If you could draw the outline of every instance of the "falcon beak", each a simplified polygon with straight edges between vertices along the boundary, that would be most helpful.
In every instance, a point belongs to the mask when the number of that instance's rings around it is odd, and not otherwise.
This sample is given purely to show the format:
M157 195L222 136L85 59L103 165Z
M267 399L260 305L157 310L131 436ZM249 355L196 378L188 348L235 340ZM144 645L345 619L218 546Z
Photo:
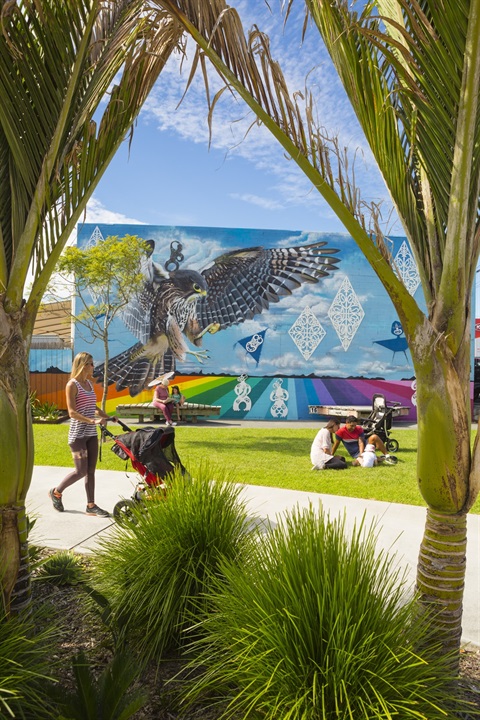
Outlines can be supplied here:
M206 296L207 294L207 290L200 290L199 289L198 294L202 296Z

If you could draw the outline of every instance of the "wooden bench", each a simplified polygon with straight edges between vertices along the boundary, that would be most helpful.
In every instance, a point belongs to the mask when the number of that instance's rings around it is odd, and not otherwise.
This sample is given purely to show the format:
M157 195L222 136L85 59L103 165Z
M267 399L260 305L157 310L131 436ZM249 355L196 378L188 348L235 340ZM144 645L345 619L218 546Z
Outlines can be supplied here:
M134 417L138 417L138 423L143 423L147 417L151 421L163 421L163 415L159 409L155 407L150 403L125 404L117 405L116 410L116 415L121 418ZM220 416L221 406L205 405L207 404L185 402L180 409L181 419L185 421L197 422L199 417ZM175 416L172 420L176 420Z

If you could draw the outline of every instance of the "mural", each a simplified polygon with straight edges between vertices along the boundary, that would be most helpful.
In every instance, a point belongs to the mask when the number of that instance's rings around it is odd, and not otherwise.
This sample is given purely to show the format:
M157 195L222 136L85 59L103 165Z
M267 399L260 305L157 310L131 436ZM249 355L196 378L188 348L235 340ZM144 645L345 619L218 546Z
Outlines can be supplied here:
M128 389L131 396L136 396L160 373L173 370L190 355L199 363L204 363L209 357L208 349L194 350L192 346L201 347L206 333L213 334L244 323L269 310L271 304L279 302L283 296L291 295L305 283L317 283L336 269L338 249L329 249L324 241L302 246L282 248L252 247L230 251L214 258L212 263L200 271L181 267L183 245L177 241L170 242L170 257L163 266L154 260L155 242L149 238L149 252L143 267L145 282L142 292L132 299L122 314L123 323L139 341L109 361L108 368L109 383L115 383L117 389ZM104 370L100 365L95 372L95 377L103 382Z
M349 235L293 231L132 225L79 225L77 242L81 248L111 235L137 235L148 241L149 250L142 267L145 278L144 290L132 300L121 318L114 321L111 335L109 373L109 411L119 402L143 402L152 399L147 386L158 374L172 370L183 394L192 401L221 405L223 417L285 419L308 418L308 404L370 405L372 395L378 392L415 410L412 401L413 368L403 330L388 295ZM415 295L421 282L406 238L390 238L391 252L399 273L410 292ZM103 356L101 344L93 343L80 326L76 327L75 352L87 350L95 355L97 380L103 378Z

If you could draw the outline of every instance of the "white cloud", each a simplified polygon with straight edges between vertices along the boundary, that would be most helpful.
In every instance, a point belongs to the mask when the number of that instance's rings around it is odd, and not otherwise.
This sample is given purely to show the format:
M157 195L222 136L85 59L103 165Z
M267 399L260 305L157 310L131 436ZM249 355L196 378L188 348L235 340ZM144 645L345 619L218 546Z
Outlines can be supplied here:
M168 249L170 242L175 241L184 246L182 251L185 257L185 267L200 271L206 267L217 257L226 250L216 238L200 237L196 235L193 228L186 231L179 228L169 228L163 232L160 227L155 237L156 247L155 258L163 262L165 253Z
M303 374L305 371L305 363L301 354L289 353L284 354L272 359L273 367L277 368L277 371L287 370L289 374L297 371Z
M107 209L94 195L88 202L85 216L82 216L79 222L80 226L83 222L90 223L95 223L99 224L103 223L112 224L144 224L143 222L137 219L126 216L121 213Z
M284 207L284 205L276 200L268 199L270 198L260 197L256 195L244 193L245 194L234 193L229 194L233 199L237 199L247 203L261 207L265 209L274 210L282 210Z

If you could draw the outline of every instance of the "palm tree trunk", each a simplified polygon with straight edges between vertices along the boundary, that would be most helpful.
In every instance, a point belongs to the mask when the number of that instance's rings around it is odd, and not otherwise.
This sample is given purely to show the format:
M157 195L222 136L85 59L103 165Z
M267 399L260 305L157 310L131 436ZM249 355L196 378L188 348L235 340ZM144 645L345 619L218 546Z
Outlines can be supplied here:
M422 605L436 613L436 638L441 644L442 652L459 650L462 631L461 623L466 565L467 526L466 513L446 514L434 511L429 508L427 512L425 531L420 549L417 571L417 587Z
M0 567L2 571L2 591L4 606L7 615L29 614L31 607L31 590L28 536L28 521L24 506L1 506L0 511L1 522L0 539Z
M16 312L11 317L0 302L0 414L2 426L0 440L0 586L4 607L8 615L28 610L30 603L30 580L28 556L28 523L25 511L25 501L33 473L33 443L32 420L29 392L28 359L26 343L21 333Z
M431 336L422 342L421 332L412 338L412 355L414 359L417 383L418 440L417 471L419 489L428 506L424 534L420 549L416 583L422 609L434 613L435 637L441 653L459 651L462 631L461 625L466 563L467 524L466 516L474 501L478 492L472 470L470 401L467 392L469 376L468 337L455 358L447 345L446 335L435 333L430 325ZM452 664L457 665L459 655L452 654Z

